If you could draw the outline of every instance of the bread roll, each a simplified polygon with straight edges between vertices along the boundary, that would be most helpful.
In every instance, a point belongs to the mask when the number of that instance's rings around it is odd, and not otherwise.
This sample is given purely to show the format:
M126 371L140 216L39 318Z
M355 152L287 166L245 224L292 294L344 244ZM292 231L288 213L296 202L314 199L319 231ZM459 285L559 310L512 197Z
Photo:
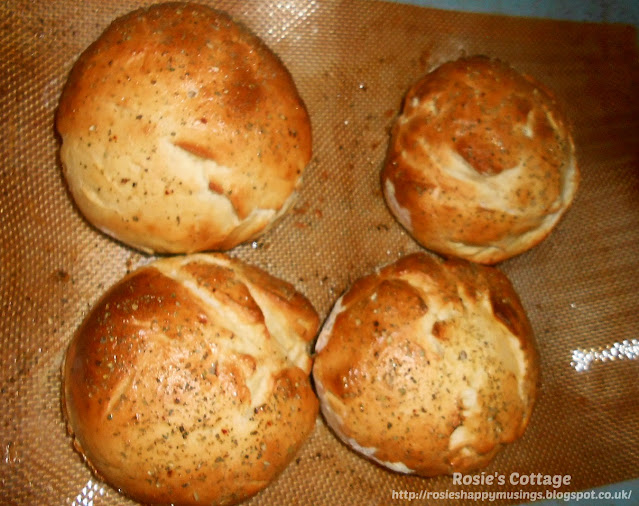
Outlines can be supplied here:
M429 476L476 470L488 464L502 446L522 436L529 422L536 396L538 364L531 327L518 297L508 279L496 269L457 259L445 261L425 253L415 253L358 280L336 303L321 331L316 345L313 375L323 414L328 424L345 443L365 456L394 471Z
M266 487L290 462L314 427L319 405L310 383L311 360L308 352L319 325L318 316L309 302L290 285L260 270L218 253L161 259L128 275L111 289L92 310L70 343L63 369L63 407L75 445L97 476L132 498L143 503L208 504L234 504Z
M577 189L579 176L573 140L567 120L549 91L536 81L497 60L477 56L446 63L417 81L407 93L402 111L393 128L387 160L381 174L381 183L388 206L399 222L425 247L447 256L456 256L481 263L494 264L530 249L548 235L571 204Z
M88 221L107 234L131 246L149 252L186 253L209 250L227 250L264 232L291 204L311 155L311 127L307 110L286 67L261 40L223 13L198 4L171 3L142 8L115 20L79 58L61 95L56 125L62 140L60 155L66 180L75 202Z

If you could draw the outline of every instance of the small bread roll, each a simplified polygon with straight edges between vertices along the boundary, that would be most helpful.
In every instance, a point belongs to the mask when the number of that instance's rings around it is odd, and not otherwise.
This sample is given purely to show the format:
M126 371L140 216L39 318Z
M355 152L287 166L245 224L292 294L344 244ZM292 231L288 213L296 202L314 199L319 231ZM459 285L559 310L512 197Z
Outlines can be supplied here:
M328 424L345 443L363 455L394 471L428 476L472 471L487 465L504 444L513 442L523 434L528 424L536 397L538 364L531 327L519 299L508 279L496 269L457 259L445 261L425 253L415 253L359 280L337 301L317 339L313 375L323 414Z
M260 270L218 253L161 259L130 274L112 288L92 310L70 343L63 369L63 408L75 446L98 476L131 498L143 503L184 504L235 504L265 488L289 463L314 428L319 405L310 383L311 360L308 352L319 325L318 315L308 301L290 285Z
M530 249L548 235L571 204L577 189L579 176L573 140L568 123L549 91L540 84L498 60L477 56L443 64L415 83L406 96L402 111L393 128L388 155L380 177L387 205L398 221L425 247L448 256L455 256L486 264L494 264Z
M147 252L186 253L209 250L227 250L264 232L291 204L311 155L311 127L307 110L286 67L260 39L225 14L208 7L190 3L168 3L137 10L115 20L75 63L61 97L56 124L62 140L60 155L66 180L75 202L88 221L107 234L131 246Z

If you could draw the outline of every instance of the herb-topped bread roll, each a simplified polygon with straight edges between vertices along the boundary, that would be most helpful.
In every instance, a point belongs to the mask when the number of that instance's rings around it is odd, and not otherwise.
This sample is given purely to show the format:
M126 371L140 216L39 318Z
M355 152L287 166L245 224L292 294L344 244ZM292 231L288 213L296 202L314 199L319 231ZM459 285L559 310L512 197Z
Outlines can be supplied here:
M324 418L339 437L358 452L395 471L430 476L475 470L488 464L502 446L522 436L529 422L537 394L538 362L531 327L518 297L508 279L496 269L459 259L445 261L425 253L417 253L403 258L359 280L338 300L323 327L316 343L313 375Z
M308 113L289 72L275 54L255 35L223 13L198 4L168 3L137 10L115 20L75 63L61 97L56 124L62 139L61 156L64 174L75 202L88 221L104 232L129 245L148 252L186 253L208 250L227 250L262 233L289 208L311 156L311 127Z
M290 285L258 269L218 253L161 259L130 274L108 291L86 318L70 345L63 368L63 407L75 445L98 476L128 496L143 503L208 504L234 504L266 487L291 461L314 427L319 405L310 383L311 360L309 350L319 325L318 315L308 301Z
M477 56L446 63L429 73L413 85L405 98L403 109L394 126L387 159L381 177L383 191L390 210L401 224L425 247L448 256L456 256L481 263L492 264L522 253L540 242L548 235L571 204L577 189L579 176L573 140L567 120L548 90L534 80L498 60Z

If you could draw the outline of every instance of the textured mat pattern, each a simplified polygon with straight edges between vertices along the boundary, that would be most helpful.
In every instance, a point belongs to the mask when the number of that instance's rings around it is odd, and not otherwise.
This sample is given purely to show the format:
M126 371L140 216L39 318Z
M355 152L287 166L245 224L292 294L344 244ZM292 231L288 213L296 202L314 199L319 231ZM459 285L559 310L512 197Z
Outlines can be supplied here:
M259 34L288 66L309 109L313 123L314 153L297 206L266 236L231 252L297 285L325 317L335 299L357 277L418 247L387 212L378 180L392 123L408 85L435 65L460 56L481 53L501 58L553 88L574 123L583 183L574 205L549 239L531 251L501 265L518 290L535 329L542 362L541 396L526 437L503 451L485 472L508 475L512 472L572 475L569 491L639 477L639 360L594 363L581 373L571 365L573 350L604 347L638 338L639 320L639 62L633 29L620 25L595 25L466 14L371 1L265 1L210 3L228 11ZM128 503L116 491L96 480L73 450L60 412L60 364L71 335L99 295L129 270L151 259L112 241L88 225L71 202L61 174L53 117L61 89L76 56L117 16L141 5L130 1L45 1L7 0L0 7L0 114L3 130L0 140L0 396L1 502L9 504L62 504L92 500L96 506ZM391 491L460 490L449 478L424 479L393 474L366 461L341 445L319 418L316 430L296 460L275 483L248 503L253 504L383 505L396 503ZM469 487L465 490L544 491L550 487Z

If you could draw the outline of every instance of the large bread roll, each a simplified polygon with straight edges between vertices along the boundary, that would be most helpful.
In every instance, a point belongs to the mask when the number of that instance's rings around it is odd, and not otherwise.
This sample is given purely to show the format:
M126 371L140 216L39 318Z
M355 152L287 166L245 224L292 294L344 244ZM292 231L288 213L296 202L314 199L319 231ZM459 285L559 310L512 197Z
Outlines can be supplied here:
M446 261L424 253L417 253L403 258L357 281L336 303L318 337L313 375L324 418L339 437L358 452L395 471L430 476L459 472L466 473L487 465L503 445L514 441L523 434L529 422L537 393L538 363L531 327L518 297L508 279L496 269L457 259Z
M416 82L407 93L402 111L394 126L387 159L381 175L382 188L389 208L401 224L424 246L441 254L460 257L480 263L493 264L528 250L548 235L571 204L577 189L579 176L573 140L567 119L548 90L534 80L497 60L478 56L445 63Z
M88 221L106 233L134 247L147 251L178 253L229 249L264 232L291 204L311 154L311 125L305 106L286 67L261 40L223 13L198 4L171 3L142 8L115 20L79 58L62 93L56 123L62 139L61 160L71 194Z
M308 379L311 367L309 348L319 326L318 316L309 302L290 285L260 270L218 253L161 259L128 275L111 289L92 310L70 344L63 369L63 406L76 447L98 476L127 495L143 503L184 504L234 504L266 487L287 466L314 427L319 405Z

